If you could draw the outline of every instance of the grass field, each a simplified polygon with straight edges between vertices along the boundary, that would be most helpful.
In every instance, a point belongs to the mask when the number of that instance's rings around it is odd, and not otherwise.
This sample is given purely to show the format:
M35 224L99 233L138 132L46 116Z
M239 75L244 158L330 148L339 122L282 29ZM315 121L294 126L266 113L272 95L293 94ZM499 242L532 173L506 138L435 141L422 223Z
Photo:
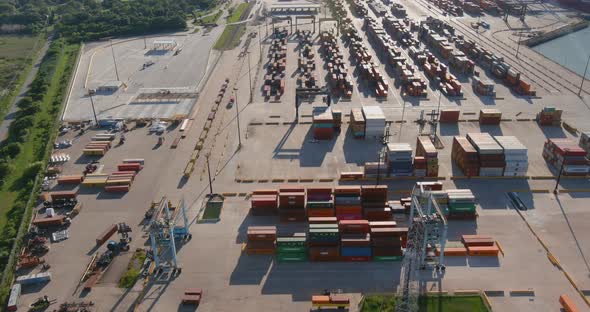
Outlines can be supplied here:
M3 119L9 106L19 89L25 78L27 73L30 69L32 61L32 57L36 54L43 44L43 40L39 40L39 42L36 46L35 44L39 37L27 36L11 36L5 35L0 37L0 120Z
M250 5L247 3L241 3L241 4L234 8L233 12L227 19L227 23L234 23L239 21L241 16L248 7Z
M488 312L488 310L484 304L483 299L479 296L429 296L419 298L419 312ZM395 296L372 295L365 297L361 312L391 312L395 311Z
M203 25L207 24L211 24L216 23L219 18L222 14L223 12L222 10L218 10L213 14L200 18L198 24Z
M241 38L246 31L246 27L245 22L244 24L232 25L227 25L222 33L214 45L214 49L219 50L230 50L238 46ZM228 17L227 22L232 23L242 20L247 17L254 3L254 2L249 3L251 4L243 3L235 8L232 14Z

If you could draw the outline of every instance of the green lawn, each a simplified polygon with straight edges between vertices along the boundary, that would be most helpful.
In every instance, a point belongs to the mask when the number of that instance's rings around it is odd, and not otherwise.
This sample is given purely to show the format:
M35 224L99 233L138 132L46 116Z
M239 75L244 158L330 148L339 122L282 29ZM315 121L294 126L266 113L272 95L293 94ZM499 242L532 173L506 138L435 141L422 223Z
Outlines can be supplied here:
M246 9L250 5L247 3L242 3L236 7L235 6L233 12L227 19L227 23L232 23L237 22L241 19L240 18Z
M0 120L3 119L10 104L16 95L26 76L32 65L32 60L44 42L43 37L3 35L0 38ZM41 39L37 45L34 44L40 37Z
M216 13L198 19L198 24L203 25L207 24L211 24L216 23L219 18L222 15L223 11L221 10L219 10L215 12Z
M479 296L429 296L419 298L419 312L488 312L488 310L484 304L483 299ZM361 312L393 312L395 309L395 296L370 295L365 297Z
M241 38L246 31L246 27L245 22L244 24L232 25L227 25L215 44L213 49L220 50L229 50L233 49L238 46ZM243 3L236 7L231 15L228 17L227 22L231 23L239 21L241 16L245 14L249 14L251 8L249 5L253 6L254 2L249 3Z

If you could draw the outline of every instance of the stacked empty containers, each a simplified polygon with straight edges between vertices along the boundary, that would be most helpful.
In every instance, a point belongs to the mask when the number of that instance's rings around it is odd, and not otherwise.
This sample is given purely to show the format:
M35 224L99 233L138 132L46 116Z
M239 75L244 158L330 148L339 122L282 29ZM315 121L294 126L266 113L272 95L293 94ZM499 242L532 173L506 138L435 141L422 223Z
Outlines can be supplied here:
M325 110L314 110L313 115L313 130L314 138L320 140L329 140L333 138L334 134L334 118L330 109Z
M373 261L394 261L401 260L402 254L402 236L407 235L408 228L397 228L396 221L387 221L383 222L369 222L370 228Z
M586 151L577 145L573 140L567 139L548 139L544 146L543 152L542 154L544 159L551 163L557 170L560 170L563 163L563 175L576 176L583 176L588 174L588 160L586 157Z
M334 217L334 202L332 194L332 188L312 187L307 187L307 202L306 204L308 217Z
M337 223L314 223L309 225L309 238L308 242L309 246L309 257L310 261L338 261L340 257L340 247L339 249L340 235Z
M496 242L491 236L477 235L462 235L461 240L464 245L467 249L469 256L498 256L499 252L499 248L496 243Z
M335 208L336 216L338 220L347 220L362 219L361 192L361 186L337 186L334 190L334 194Z
M385 117L382 110L379 106L363 106L362 110L365 121L365 137L379 137L383 136L384 132L385 124Z
M279 189L279 214L281 222L300 222L305 221L306 217L305 206L305 191L304 187L298 186L284 186Z
M430 177L437 177L439 169L438 156L438 152L432 142L428 136L418 136L417 140L416 149L416 156L423 156L426 161L426 175Z
M351 129L352 133L355 138L364 138L365 136L365 119L361 109L359 108L354 108L351 110L350 119Z
M388 143L387 146L387 158L389 169L390 174L394 176L413 176L412 153L412 149L409 143Z
M479 176L502 176L504 171L505 164L503 150L501 146L494 140L492 136L487 133L468 133L467 138L473 145L478 152L479 156Z
M247 242L246 249L248 254L274 254L276 247L275 243L277 236L277 230L275 226L249 226L247 230L247 236L248 240Z
M475 197L470 189L453 189L447 190L448 198L448 219L476 219L476 210Z
M456 109L444 109L440 111L439 122L442 123L457 123L459 119L460 114L460 110Z
M527 149L516 137L512 136L495 136L494 138L503 149L505 158L505 163L504 176L525 176L527 172L528 168L528 160Z
M451 157L462 171L465 176L478 176L479 172L479 158L477 150L473 146L466 138L462 137L456 136L453 141Z
M250 201L251 199L251 207L250 212L254 215L276 215L278 210L278 190L274 189L261 189L253 191Z
M299 262L307 260L307 250L306 233L296 233L289 235L279 235L276 240L276 253L277 261L282 262Z
M338 225L341 235L341 248L340 252L342 261L370 261L371 257L371 245L369 221L365 220L341 220Z

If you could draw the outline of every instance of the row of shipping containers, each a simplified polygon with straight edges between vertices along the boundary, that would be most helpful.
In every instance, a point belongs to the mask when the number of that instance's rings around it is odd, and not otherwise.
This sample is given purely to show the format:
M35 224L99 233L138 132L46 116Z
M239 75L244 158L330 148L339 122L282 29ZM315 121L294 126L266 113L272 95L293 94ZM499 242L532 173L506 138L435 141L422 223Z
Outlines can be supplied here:
M285 75L287 56L287 38L288 33L286 29L282 30L277 28L274 31L270 46L268 55L269 61L269 66L267 66L267 72L264 77L263 96L267 99L274 95L275 100L280 100L280 98L285 91Z
M452 159L463 172L464 176L526 176L528 168L528 150L515 136L497 136L493 137L487 133L469 133L464 137L456 136L453 140L452 151L451 155Z
M587 151L574 141L570 139L548 139L544 145L542 154L543 158L553 166L556 170L561 171L563 167L562 174L568 176L586 176L589 172L589 161L587 157Z

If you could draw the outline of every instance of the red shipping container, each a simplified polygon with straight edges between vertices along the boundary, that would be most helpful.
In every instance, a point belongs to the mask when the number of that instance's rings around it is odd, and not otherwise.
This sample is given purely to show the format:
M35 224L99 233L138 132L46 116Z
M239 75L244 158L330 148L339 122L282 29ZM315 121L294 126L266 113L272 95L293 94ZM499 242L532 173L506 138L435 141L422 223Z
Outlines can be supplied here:
M309 217L308 220L309 224L316 224L327 223L331 223L333 224L338 222L337 218L335 217Z
M366 233L370 232L369 224L369 220L343 220L339 221L339 229L341 233Z

